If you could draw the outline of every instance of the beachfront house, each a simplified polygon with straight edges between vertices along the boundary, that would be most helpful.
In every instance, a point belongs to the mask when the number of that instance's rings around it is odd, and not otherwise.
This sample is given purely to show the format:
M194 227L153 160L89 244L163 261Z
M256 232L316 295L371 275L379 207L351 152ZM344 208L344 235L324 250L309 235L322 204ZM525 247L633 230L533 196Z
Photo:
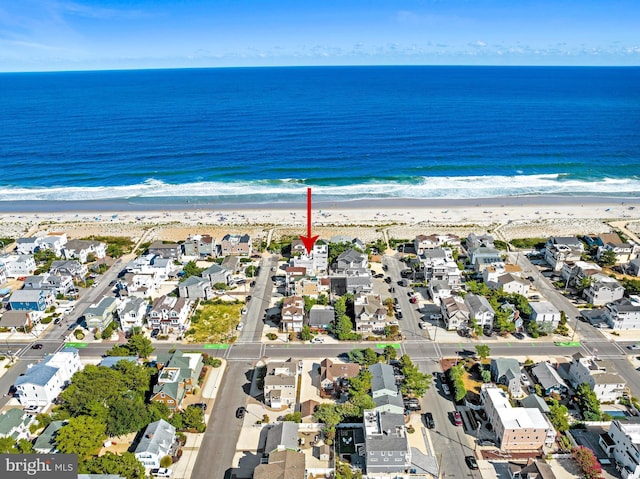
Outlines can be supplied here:
M33 274L36 269L36 264L33 255L8 254L0 257L0 262L4 263L6 277L13 278L25 277Z
M68 385L74 373L82 369L78 351L74 348L66 347L60 351L47 357L39 363L29 365L25 374L17 378L15 384L17 390L16 395L21 406L49 406L55 399L66 385Z
M147 254L170 260L177 261L181 261L182 257L182 245L175 243L167 243L158 240L153 242L147 249Z
M467 250L479 248L494 248L494 239L492 235L486 234L477 235L474 233L470 233L467 237L465 241L465 246Z
M183 260L188 259L203 259L215 257L217 256L217 246L215 238L214 238L209 235L200 235L198 234L189 236L182 245Z
M353 249L349 249L338 256L333 266L333 271L337 274L354 274L358 272L362 272L367 271L367 256Z
M92 257L96 259L102 259L106 257L106 249L107 245L104 242L92 240L83 240L76 239L72 240L69 240L64 246L62 250L62 255L67 259L76 259L82 263L87 263Z
M574 263L580 260L582 255L584 252L584 245L577 237L552 237L545 243L544 254L544 258L554 271L561 271L561 270L565 263Z
M571 384L574 388L583 383L587 383L598 399L601 403L612 402L617 402L623 395L626 391L626 383L622 377L615 373L615 366L612 362L598 359L594 356L585 356L581 352L577 352L572 357L568 371L568 377Z
M38 251L47 250L53 251L56 256L60 256L62 249L67 242L67 237L65 233L61 232L53 232L45 234L45 236L39 236L18 238L16 241L16 251L20 254L32 254Z
M164 257L158 254L146 254L131 260L124 268L125 273L153 275L158 281L165 281L170 278L175 276L179 269L179 268L175 263L176 259Z
M102 297L98 303L94 303L86 309L84 315L86 326L90 331L99 332L104 331L115 318L118 304L116 298L112 297Z
M587 302L595 306L601 306L613 301L623 298L626 289L614 278L611 278L603 274L598 274L594 276L595 281L583 290L583 296Z
M162 419L148 424L134 452L134 456L142 463L147 470L151 468L158 468L160 465L160 460L166 456L172 456L176 448L176 428Z
M617 241L610 241L603 245L598 247L596 258L600 260L606 252L613 252L615 255L615 264L621 264L627 263L631 260L637 258L640 253L640 247L634 243L628 242L623 242L618 239Z
M544 331L550 333L556 330L561 318L561 313L552 303L545 301L533 302L534 301L528 303L532 311L528 319L537 323L540 331Z
M462 298L458 296L452 296L447 298L443 298L440 305L442 317L443 317L445 324L447 330L458 330L467 328L469 323L469 310Z
M133 328L138 328L143 326L146 315L148 303L145 299L136 297L127 297L117 307L117 313L120 324L120 328L123 332L127 333L131 332Z
M302 362L290 358L285 361L268 362L267 367L267 372L263 382L264 401L271 408L277 409L295 404L298 379L298 377L302 372Z
M151 329L159 329L164 333L172 331L184 332L187 328L189 320L189 316L194 302L184 297L173 297L164 295L155 299L148 313L148 327Z
M448 285L455 289L459 287L461 280L461 273L453 257L452 249L438 247L437 248L425 249L418 257L421 273L424 279L429 282L434 281L446 281Z
M289 265L293 267L300 267L304 268L312 275L326 274L328 271L328 245L322 241L316 241L311 252L308 255L303 245L303 250L290 259ZM292 243L292 252L294 246Z
M252 241L250 235L246 234L240 235L230 234L226 234L222 239L220 243L220 251L222 256L234 255L235 256L250 256L252 253Z
M302 297L298 296L292 296L284 298L282 306L280 328L285 332L296 332L298 333L302 331L304 316L304 301Z

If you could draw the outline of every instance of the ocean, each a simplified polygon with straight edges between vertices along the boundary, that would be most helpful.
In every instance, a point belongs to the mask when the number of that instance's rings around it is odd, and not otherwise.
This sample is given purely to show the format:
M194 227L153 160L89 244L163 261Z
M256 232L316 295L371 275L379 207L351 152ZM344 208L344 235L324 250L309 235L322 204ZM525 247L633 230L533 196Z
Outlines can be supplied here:
M550 195L640 197L640 68L504 67L353 67L239 68L0 74L0 202L31 201L122 201L132 205L304 202L307 187L312 187L315 200L338 201L402 198L463 199Z

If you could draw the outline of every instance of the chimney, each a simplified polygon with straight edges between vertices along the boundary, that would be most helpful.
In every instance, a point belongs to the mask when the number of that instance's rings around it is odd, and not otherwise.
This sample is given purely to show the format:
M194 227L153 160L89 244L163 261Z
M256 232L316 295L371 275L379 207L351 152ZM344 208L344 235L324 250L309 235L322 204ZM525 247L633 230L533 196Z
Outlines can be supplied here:
M150 432L146 434L146 437L150 439L153 437L153 433L151 432Z

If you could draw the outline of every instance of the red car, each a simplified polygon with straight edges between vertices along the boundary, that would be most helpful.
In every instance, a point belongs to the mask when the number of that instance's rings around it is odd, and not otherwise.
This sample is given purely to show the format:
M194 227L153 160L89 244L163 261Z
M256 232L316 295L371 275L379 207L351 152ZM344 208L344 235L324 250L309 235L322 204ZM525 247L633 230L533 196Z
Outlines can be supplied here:
M456 426L462 426L462 420L460 412L456 411L453 413L454 417L454 422Z

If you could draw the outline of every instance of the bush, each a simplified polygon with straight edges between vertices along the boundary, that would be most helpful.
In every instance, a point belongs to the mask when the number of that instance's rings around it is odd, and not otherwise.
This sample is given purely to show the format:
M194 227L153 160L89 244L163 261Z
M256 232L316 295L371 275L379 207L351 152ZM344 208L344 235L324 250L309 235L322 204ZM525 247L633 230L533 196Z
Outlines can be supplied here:
M47 317L43 317L40 322L42 323L40 324L50 324L53 319L51 316L45 316Z
M74 337L78 340L83 340L85 337L85 335L83 331L79 329L78 329L74 331Z
M222 360L218 358L214 358L211 362L210 366L211 365L214 368L219 368L222 364Z
M266 336L269 340L273 340L272 341L277 339L277 334L273 333L267 333Z
M160 464L159 462L160 467L166 468L170 467L173 463L173 460L171 456L167 455L160 459Z

